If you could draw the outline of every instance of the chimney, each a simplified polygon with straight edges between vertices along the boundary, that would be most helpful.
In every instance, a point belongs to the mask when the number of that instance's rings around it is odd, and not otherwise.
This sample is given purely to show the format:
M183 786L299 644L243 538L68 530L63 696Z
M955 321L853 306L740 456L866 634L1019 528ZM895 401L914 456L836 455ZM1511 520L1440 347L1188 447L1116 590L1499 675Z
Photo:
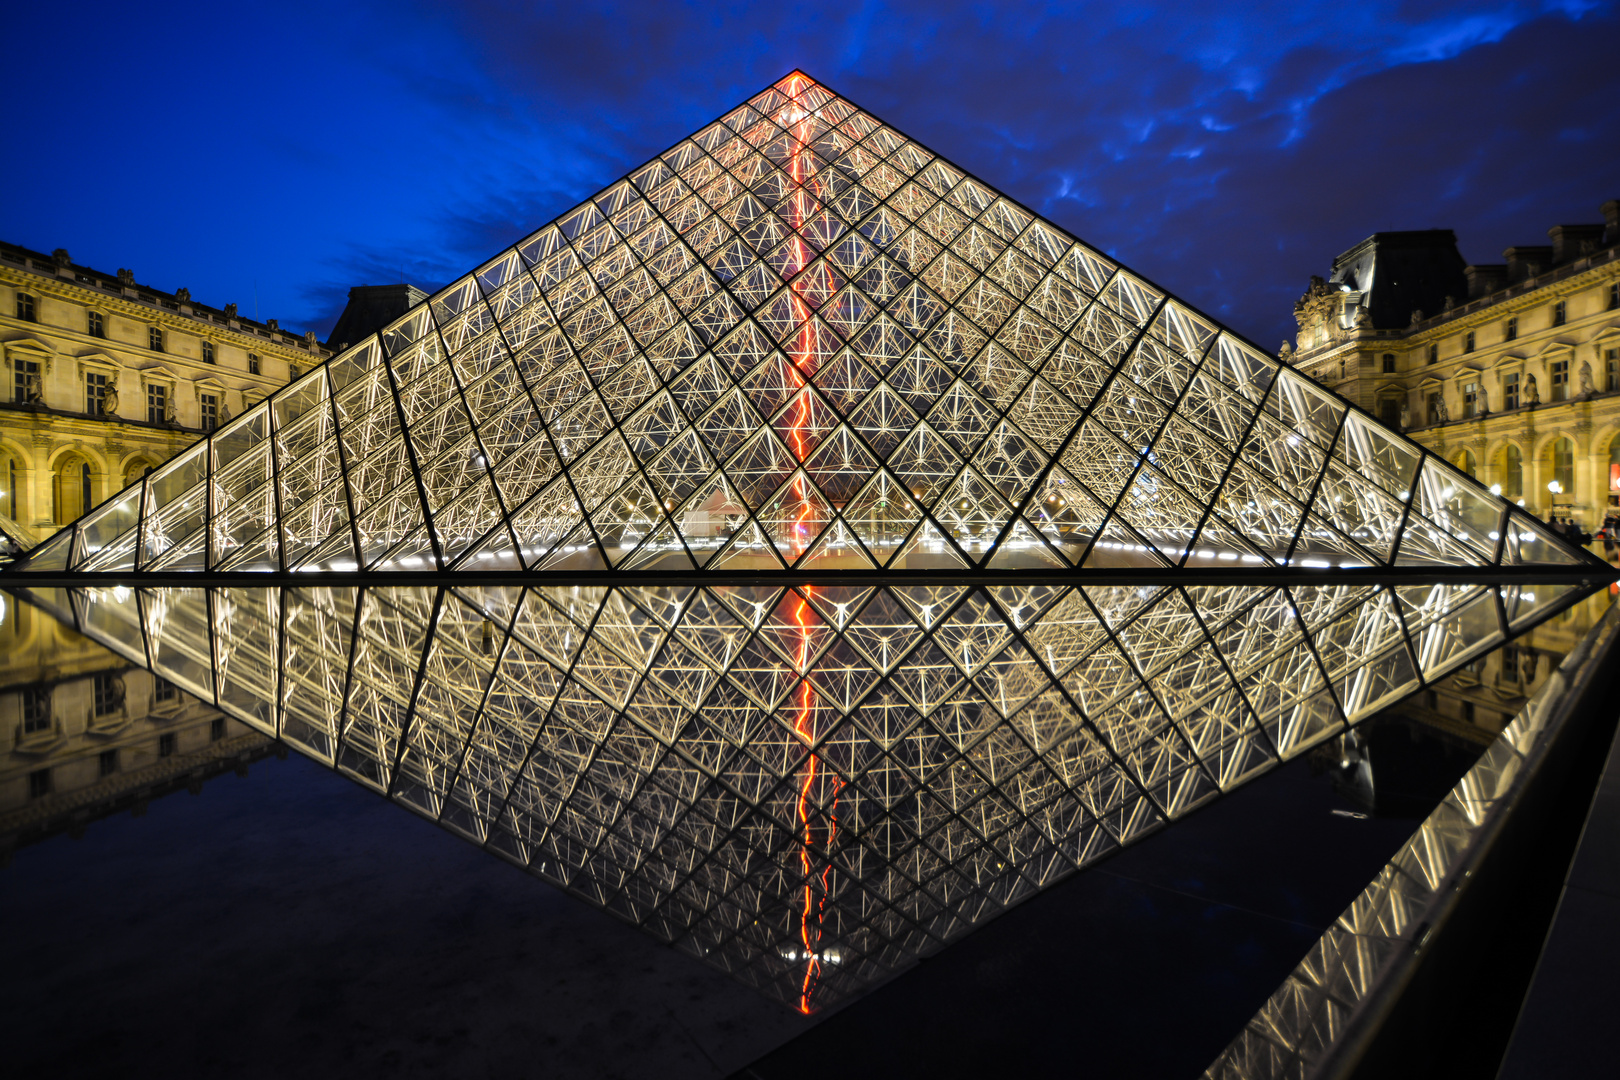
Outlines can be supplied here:
M1609 200L1600 207L1606 222L1603 240L1605 246L1620 243L1620 200Z
M1472 300L1489 295L1505 287L1507 283L1508 269L1506 265L1500 264L1468 265L1464 271L1468 284L1468 299Z
M1591 254L1601 247L1605 225L1557 225L1548 230L1548 236L1552 240L1553 266L1563 265Z
M1503 254L1506 261L1509 284L1516 284L1539 275L1551 267L1553 256L1553 248L1549 246L1516 246L1505 249Z

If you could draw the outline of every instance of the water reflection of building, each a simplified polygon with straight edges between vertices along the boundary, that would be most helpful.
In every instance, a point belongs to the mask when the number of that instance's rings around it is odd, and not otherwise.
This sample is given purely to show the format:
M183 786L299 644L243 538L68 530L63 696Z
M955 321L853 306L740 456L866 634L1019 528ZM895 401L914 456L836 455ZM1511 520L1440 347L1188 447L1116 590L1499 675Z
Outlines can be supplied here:
M1605 591L1576 604L1523 635L1479 657L1344 736L1320 747L1311 757L1316 770L1329 771L1338 792L1368 812L1409 817L1415 807L1428 806L1428 797L1438 798L1455 778L1489 745L1542 686L1581 639L1596 625L1615 598ZM1412 792L1409 781L1412 773L1440 779L1434 791ZM1453 759L1454 769L1421 760L1425 753ZM1391 767L1407 773L1406 783L1388 784Z
M4 755L0 759L0 861L14 848L62 831L77 832L92 820L127 809L140 813L148 800L184 787L196 793L204 781L227 771L244 772L250 763L277 750L273 741L194 699L171 684L127 662L29 606L0 595L0 730L4 735Z

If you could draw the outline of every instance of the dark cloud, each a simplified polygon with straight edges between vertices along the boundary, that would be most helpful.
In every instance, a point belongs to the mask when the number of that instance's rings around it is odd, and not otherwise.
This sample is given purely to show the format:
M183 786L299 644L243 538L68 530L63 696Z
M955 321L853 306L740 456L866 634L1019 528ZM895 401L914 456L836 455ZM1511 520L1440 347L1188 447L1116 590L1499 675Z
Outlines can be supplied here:
M100 130L112 160L154 163L108 178L87 170L10 169L0 180L5 237L185 278L199 297L247 295L254 284L286 325L330 326L349 285L407 278L426 287L451 280L794 67L801 68L1035 209L1272 348L1292 327L1292 299L1341 250L1376 229L1453 226L1469 259L1491 261L1507 243L1539 241L1554 222L1592 219L1601 200L1620 193L1615 160L1615 3L1377 3L1323 6L1264 0L1220 13L1190 2L1120 5L973 3L524 3L508 0L326 6L283 0L234 16L198 6L89 23L35 7L12 28L36 46L14 60L20 84L53 78L53 56L73 55L129 100L186 102L173 137L156 149L139 124L107 128L104 93L61 87L38 101L41 161L81 160L77 132ZM206 64L207 85L138 59L177 36L210 57L252 35L262 64Z

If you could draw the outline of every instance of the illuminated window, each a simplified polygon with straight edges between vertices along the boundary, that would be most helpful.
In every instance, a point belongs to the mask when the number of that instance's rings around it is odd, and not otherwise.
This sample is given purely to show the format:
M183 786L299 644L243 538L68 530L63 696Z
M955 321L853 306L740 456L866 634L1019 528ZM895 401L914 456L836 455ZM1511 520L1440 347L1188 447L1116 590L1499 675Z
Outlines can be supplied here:
M1474 479L1477 475L1477 461L1474 454L1470 451L1464 449L1457 463L1460 469L1470 477Z
M1517 499L1523 497L1523 475L1522 454L1516 446L1510 444L1504 449L1503 490L1504 496L1510 499Z
M1574 486L1573 472L1574 442L1566 437L1555 441L1552 448L1552 465L1553 477L1565 495L1572 494Z
M149 349L156 352L164 352L164 333L162 329L158 327L149 327Z
M1520 405L1520 372L1510 372L1502 375L1503 399L1502 409L1507 410L1517 409Z
M60 525L67 524L93 508L93 478L90 463L76 454L69 454L59 464L53 474L54 521Z
M16 293L16 316L19 320L32 322L37 321L36 310L36 298L30 294L20 292Z
M1551 384L1550 401L1565 401L1568 397L1569 361L1566 359L1552 362L1550 366L1551 374Z
M7 457L6 462L6 483L5 502L8 516L15 521L20 519L19 511L18 490L19 480L16 459Z
M106 338L104 317L102 313L93 310L87 312L87 332L89 336L100 338Z

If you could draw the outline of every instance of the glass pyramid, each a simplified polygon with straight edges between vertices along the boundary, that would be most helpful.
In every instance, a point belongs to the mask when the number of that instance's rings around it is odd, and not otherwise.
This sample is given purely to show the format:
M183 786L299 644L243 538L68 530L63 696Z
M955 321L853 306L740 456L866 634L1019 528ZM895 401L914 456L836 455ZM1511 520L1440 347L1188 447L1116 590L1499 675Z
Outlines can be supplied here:
M800 73L794 73L228 425L45 543L2 581L124 656L494 852L808 1012L859 991L1035 891L1351 724L1577 599L1608 569L1423 450Z

